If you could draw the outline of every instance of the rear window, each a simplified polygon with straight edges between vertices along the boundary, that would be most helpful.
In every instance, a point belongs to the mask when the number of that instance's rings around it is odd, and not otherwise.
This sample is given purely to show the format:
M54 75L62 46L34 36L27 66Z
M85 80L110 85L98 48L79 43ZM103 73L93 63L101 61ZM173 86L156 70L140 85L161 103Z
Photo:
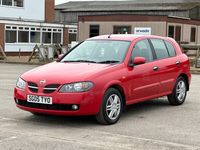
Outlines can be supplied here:
M170 57L172 57L176 56L175 48L173 46L170 42L166 41L165 42L167 47Z
M152 44L154 48L157 58L158 59L168 58L169 56L167 48L163 40L157 39L151 39Z

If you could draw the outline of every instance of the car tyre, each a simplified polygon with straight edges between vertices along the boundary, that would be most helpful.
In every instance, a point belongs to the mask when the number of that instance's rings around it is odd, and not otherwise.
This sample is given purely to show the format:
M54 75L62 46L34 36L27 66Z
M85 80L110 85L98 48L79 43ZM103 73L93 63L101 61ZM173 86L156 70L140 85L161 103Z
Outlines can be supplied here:
M186 98L187 92L186 82L184 78L183 77L179 77L177 80L173 90L172 94L168 95L168 100L171 105L179 105L183 104Z
M103 99L101 107L99 112L96 116L96 120L100 123L105 125L109 125L114 124L119 120L122 110L122 97L120 93L117 89L113 88L109 88L105 93Z

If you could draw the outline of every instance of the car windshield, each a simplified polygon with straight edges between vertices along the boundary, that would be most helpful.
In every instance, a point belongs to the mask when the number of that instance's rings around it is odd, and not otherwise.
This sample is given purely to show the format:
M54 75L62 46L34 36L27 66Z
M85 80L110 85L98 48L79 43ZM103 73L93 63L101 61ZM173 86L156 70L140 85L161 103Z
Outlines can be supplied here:
M66 55L61 61L62 62L80 62L99 63L119 63L123 61L124 59L130 44L130 42L128 41L123 41L105 40L89 40L85 41L79 45Z

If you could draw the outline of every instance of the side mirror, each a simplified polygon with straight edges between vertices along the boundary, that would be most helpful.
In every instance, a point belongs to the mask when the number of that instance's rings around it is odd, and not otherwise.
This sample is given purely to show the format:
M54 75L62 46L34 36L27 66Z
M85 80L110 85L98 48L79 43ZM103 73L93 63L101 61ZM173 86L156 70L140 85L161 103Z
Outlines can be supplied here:
M133 64L136 65L145 64L146 63L146 59L143 57L135 57L133 61Z

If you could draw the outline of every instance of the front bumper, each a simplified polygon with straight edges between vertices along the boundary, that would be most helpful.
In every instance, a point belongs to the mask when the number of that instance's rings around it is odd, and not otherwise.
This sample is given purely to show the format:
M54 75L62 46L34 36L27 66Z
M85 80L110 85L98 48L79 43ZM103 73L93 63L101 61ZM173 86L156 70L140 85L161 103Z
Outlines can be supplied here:
M34 113L38 113L54 115L94 115L98 113L101 105L101 101L102 97L101 98L101 93L93 91L86 92L80 93L59 93L55 91L55 92L50 94L38 93L33 93L27 90L23 90L16 88L14 90L14 96L15 102L18 108ZM31 103L27 102L27 95L36 95L43 96L52 97L53 101L53 105ZM77 110L72 109L72 105L75 105L79 106Z

